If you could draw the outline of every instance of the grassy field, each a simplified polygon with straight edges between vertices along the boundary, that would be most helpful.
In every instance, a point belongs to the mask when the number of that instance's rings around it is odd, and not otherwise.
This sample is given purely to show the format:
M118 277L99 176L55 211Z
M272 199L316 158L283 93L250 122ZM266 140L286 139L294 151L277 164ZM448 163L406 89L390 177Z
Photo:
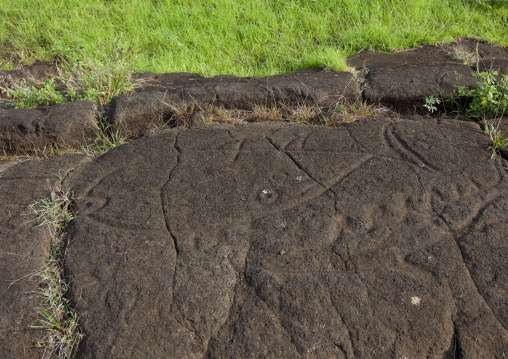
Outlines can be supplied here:
M30 64L35 61L49 61L60 56L79 57L75 41L89 54L96 52L100 44L121 38L119 44L126 48L130 46L143 51L135 60L133 71L149 70L156 72L194 72L209 76L220 74L234 74L242 76L269 75L303 68L324 66L336 70L346 70L345 58L362 50L387 51L412 47L425 43L449 42L458 37L471 37L508 47L508 0L502 0L233 0L0 0L0 68L11 69L18 63Z

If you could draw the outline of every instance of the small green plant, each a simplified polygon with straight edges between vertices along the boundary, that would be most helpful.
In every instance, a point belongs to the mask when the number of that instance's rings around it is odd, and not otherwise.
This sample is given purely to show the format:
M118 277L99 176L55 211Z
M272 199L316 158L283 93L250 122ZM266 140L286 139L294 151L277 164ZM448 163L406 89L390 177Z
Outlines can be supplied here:
M93 157L100 155L122 145L122 144L126 143L127 139L121 135L120 131L116 130L113 134L110 122L107 116L101 114L97 116L97 134L92 143L88 144L86 147L82 147L81 151L88 156Z
M432 96L430 96L425 98L425 102L427 102L422 106L425 107L430 113L434 113L437 109L436 104L440 104L441 102L439 98L435 98Z
M478 72L472 75L482 80L472 89L463 86L456 86L454 90L454 95L448 99L448 103L454 111L477 119L481 119L484 123L484 132L489 136L491 143L489 148L492 152L491 158L495 157L496 153L508 146L508 131L501 131L496 127L489 122L489 120L503 117L508 109L508 76L503 75L501 79L497 80L498 74L496 71Z
M41 272L41 297L44 301L44 307L39 310L39 323L32 328L43 330L46 334L35 346L45 349L43 358L49 358L55 353L60 358L68 359L74 355L83 336L78 330L78 316L67 297L68 286L64 279L63 270L63 262L65 251L65 237L68 224L74 217L72 211L73 196L72 191L62 189L62 179L58 187L53 190L50 196L39 201L32 205L32 209L43 219L41 225L47 225L50 231L51 237L50 248L47 259Z
M503 116L508 108L508 76L504 75L502 77L499 81L495 80L498 73L495 71L490 72L479 72L472 75L483 80L479 82L474 89L469 89L464 86L458 86L456 89L459 97L471 99L466 109L468 113L477 118L495 118Z
M495 133L495 135L491 137L492 143L490 147L492 151L491 159L492 158L494 158L496 153L500 151L508 146L508 131L499 131Z
M52 78L45 81L40 88L34 86L22 88L22 87L15 90L11 90L7 89L7 93L17 101L12 105L18 108L34 108L40 105L50 105L58 103L62 103L66 101L61 93L55 83L55 79Z

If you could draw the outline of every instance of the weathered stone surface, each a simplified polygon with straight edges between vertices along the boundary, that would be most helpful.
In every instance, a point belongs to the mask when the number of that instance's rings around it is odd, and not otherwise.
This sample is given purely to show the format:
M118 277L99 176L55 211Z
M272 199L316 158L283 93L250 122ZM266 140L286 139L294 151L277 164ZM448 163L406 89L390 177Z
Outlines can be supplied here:
M291 357L322 358L479 357L500 358L508 349L508 309L505 303L508 291L508 246L506 242L508 197L506 161L489 159L488 140L476 124L453 120L362 120L336 128L267 123L237 126L213 125L174 129L130 143L74 170L66 183L76 191L78 217L71 227L66 266L77 307L86 336L77 358L148 358Z
M369 51L364 51L352 56L348 58L348 64L358 70L363 70L365 69L372 70L385 67L389 67L405 65L425 64L432 63L462 63L462 61L454 58L452 54L441 47L430 45L424 45L424 46L412 49L388 53Z
M43 333L30 327L37 324L37 309L41 307L42 301L38 294L40 278L38 274L46 260L50 242L50 234L47 228L39 226L42 221L30 206L43 197L49 196L54 186L59 180L59 176L64 177L66 173L87 159L83 156L66 156L53 159L28 161L21 163L14 161L9 161L7 166L0 168L0 328L0 357L7 359L32 358L41 358L41 350L33 347Z
M142 92L118 96L113 99L111 103L113 109L112 115L116 120L113 121L114 131L119 131L124 135L140 133L154 126L159 126L167 123L177 108L171 105L175 101L168 95L161 92L151 91Z
M459 64L438 63L432 64L403 65L390 67L384 67L370 71L365 79L366 87L364 91L364 96L367 101L374 103L379 103L396 109L402 111L414 111L422 107L425 102L425 98L431 96L442 98L450 97L453 93L454 87L459 86L473 87L479 80L472 76L473 70L466 65Z
M372 70L384 67L407 65L441 63L469 63L474 66L477 61L494 60L492 59L503 60L508 59L508 50L498 46L492 45L469 39L461 39L455 42L439 45L425 45L416 48L388 53L369 51L363 51L348 58L348 64L358 70Z
M192 73L162 73L142 72L132 74L135 80L143 80L143 87L137 91L156 91L163 92L169 88L175 88L186 87L193 83L196 86L201 86L206 79L204 76Z
M473 87L479 80L471 75L476 70L484 71L495 70L502 74L508 73L507 65L508 53L506 49L472 40L464 40L438 46L426 45L413 49L388 53L365 51L348 58L348 63L365 77L364 86L364 99L371 103L379 103L406 113L421 110L426 98L430 96L445 98L450 96L455 86L462 86Z
M299 104L303 103L320 107L326 107L334 105L339 99L344 98L350 101L355 101L361 99L360 91L358 83L354 80L352 74L345 72L332 72L316 71L316 69L309 69L295 72L277 75L270 77L253 78L253 80L260 85L267 83L274 94L275 103Z
M210 105L220 106L231 109L251 110L256 105L272 106L276 104L292 105L297 104L304 104L320 107L328 107L334 105L339 99L344 98L353 101L361 99L359 86L350 73L336 73L308 70L273 76L242 78L230 75L211 78L205 78L198 75L185 73L175 74L162 74L142 73L149 80L145 90L133 94L123 95L114 98L111 105L112 110L113 130L119 129L123 133L138 134L152 127L166 123L172 115L191 106L198 108L205 108Z
M41 149L55 145L61 146L68 145L77 147L88 144L90 138L94 137L96 133L96 125L97 105L90 101L78 101L80 102L67 103L33 109L0 108L0 153L14 153L31 150L35 148Z

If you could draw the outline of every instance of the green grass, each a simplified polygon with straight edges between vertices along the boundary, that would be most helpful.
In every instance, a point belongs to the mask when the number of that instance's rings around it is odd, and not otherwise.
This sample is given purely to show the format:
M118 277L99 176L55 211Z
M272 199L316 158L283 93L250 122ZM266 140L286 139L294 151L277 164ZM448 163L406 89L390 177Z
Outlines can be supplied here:
M496 127L492 122L484 119L484 133L488 135L490 139L491 144L489 148L492 152L491 159L495 159L496 153L508 147L508 131L503 131L499 130L499 120Z
M73 195L71 191L62 189L62 179L59 184L52 192L48 198L44 198L32 205L32 209L39 215L42 221L41 225L47 225L51 235L51 242L48 257L40 273L41 284L40 295L44 303L38 314L38 323L32 327L41 330L45 333L35 346L45 349L42 358L51 358L54 354L63 359L72 358L83 336L80 332L78 326L78 316L67 297L68 287L64 277L63 266L65 251L65 239L68 223L74 219L72 211Z
M13 90L6 88L0 86L0 89L5 90L10 96L17 100L13 105L17 108L33 108L39 105L50 105L67 102L55 85L55 79L48 79L38 88L32 85L33 86L26 86Z
M81 148L79 152L83 153L90 157L94 157L99 156L120 146L128 141L128 138L122 136L119 130L113 132L108 118L102 114L97 115L97 121L96 136L91 143L86 146Z
M74 60L67 58L62 58L58 68L60 74L56 83L54 78L47 79L43 84L33 85L26 84L14 89L3 86L0 89L16 100L12 105L18 108L34 108L40 105L50 105L69 101L86 100L96 101L99 105L107 105L112 98L121 94L132 92L143 84L144 80L133 80L132 75L132 65L139 53L131 47L124 49L118 46L119 38L114 42L108 42L100 45L100 51L92 56L84 52L83 48L78 48L79 59Z
M63 57L77 57L75 41L89 54L93 54L101 43L111 42L120 37L120 46L144 51L135 61L133 70L148 70L156 72L195 72L207 76L230 73L243 76L276 74L303 68L324 66L336 70L346 70L345 58L362 50L387 51L412 47L425 43L451 41L457 37L471 37L508 47L508 1L504 0L341 0L258 0L116 0L106 1L84 0L3 0L0 13L0 67L11 69L16 62L32 63L36 60L45 61Z

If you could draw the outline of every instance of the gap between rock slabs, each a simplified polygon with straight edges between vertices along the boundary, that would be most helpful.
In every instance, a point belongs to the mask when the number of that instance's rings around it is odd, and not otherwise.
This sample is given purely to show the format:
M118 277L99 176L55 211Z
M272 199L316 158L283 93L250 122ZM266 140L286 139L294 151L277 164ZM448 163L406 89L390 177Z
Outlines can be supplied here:
M74 357L80 343L84 336L79 327L79 315L73 307L72 299L68 296L68 283L64 273L64 265L67 242L67 230L70 223L74 218L73 207L73 194L72 190L64 188L65 177L61 177L49 196L32 204L31 209L37 214L40 221L39 226L46 226L50 234L51 240L47 259L38 273L40 280L40 290L38 294L42 300L41 306L37 311L38 322L31 327L40 331L41 335L35 346L44 350L42 358L51 358L54 354L63 359L70 359Z

